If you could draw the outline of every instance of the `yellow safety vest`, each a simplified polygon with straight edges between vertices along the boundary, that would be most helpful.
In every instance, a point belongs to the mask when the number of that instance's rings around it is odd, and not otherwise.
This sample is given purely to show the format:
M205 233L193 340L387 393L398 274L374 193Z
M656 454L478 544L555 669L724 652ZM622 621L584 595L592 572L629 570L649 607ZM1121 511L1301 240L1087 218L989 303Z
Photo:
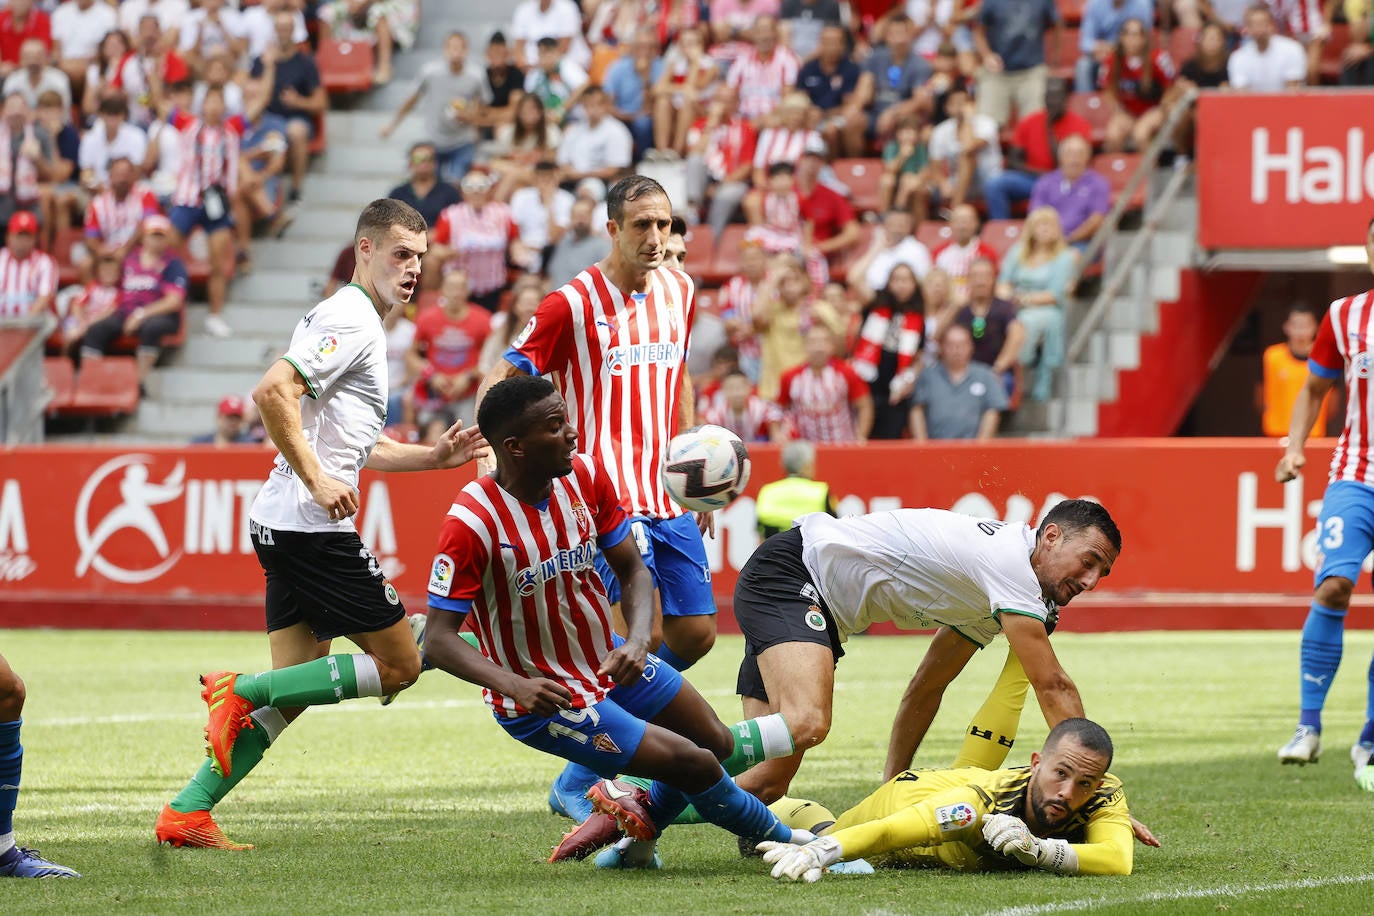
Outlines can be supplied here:
M765 538L792 527L793 520L802 515L812 512L830 512L828 484L802 477L791 476L765 485L760 489L756 502L756 513L759 532Z

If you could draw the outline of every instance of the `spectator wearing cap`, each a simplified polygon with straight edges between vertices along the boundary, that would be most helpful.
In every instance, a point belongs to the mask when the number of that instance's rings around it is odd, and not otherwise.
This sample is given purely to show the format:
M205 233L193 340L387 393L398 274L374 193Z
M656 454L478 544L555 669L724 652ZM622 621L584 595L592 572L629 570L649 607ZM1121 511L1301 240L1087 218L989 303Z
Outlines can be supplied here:
M843 258L861 239L861 229L854 208L847 197L826 181L829 150L826 144L813 137L807 141L796 167L796 186L800 199L803 217L812 225L812 243L815 249L828 260L832 275Z
M388 137L410 111L423 101L422 114L426 139L432 142L438 159L438 173L442 181L457 182L472 167L479 138L478 128L487 122L486 107L492 99L490 88L480 72L468 66L468 41L465 33L454 31L445 39L443 59L429 62L421 68L411 92L393 118L381 131L382 138Z
M549 288L556 289L575 278L580 272L608 255L611 249L609 238L596 234L593 230L593 215L598 205L584 196L576 199L571 210L568 229L554 246L545 266L545 272L549 281Z
M737 97L733 90L723 86L710 101L705 116L693 124L687 135L687 170L689 203L698 207L709 203L707 220L713 236L718 238L737 211L751 184L758 135L750 121L740 114L735 103Z
M1011 219L1013 203L1030 199L1036 179L1056 168L1059 144L1070 135L1091 140L1092 125L1078 113L1068 110L1069 86L1063 79L1051 79L1047 85L1045 108L1022 117L1018 122L1007 150L1007 167L984 184L984 197L990 219Z
M741 112L757 124L770 116L797 82L801 64L796 55L788 48L779 44L777 19L769 15L759 15L749 30L752 46L731 65L726 78L726 83L738 93Z
M529 263L531 252L518 238L518 230L507 204L493 199L494 176L474 169L464 177L460 186L465 200L444 210L434 227L431 248L426 260L441 265L441 273L456 266L466 273L470 298L491 313L498 310L501 295L507 286L507 265L510 260L520 263Z
M29 108L35 108L42 91L53 90L60 94L69 121L73 97L71 80L61 69L51 65L48 47L42 40L28 39L20 46L19 67L7 76L0 91L6 99L16 93L21 94Z
M80 87L84 81L87 68L96 57L101 42L108 33L118 28L117 16L113 6L97 0L63 0L52 13L52 42L53 54L59 66L69 77L74 87Z
M198 445L212 445L219 448L242 444L253 444L245 419L246 407L244 398L236 395L227 395L220 400L217 410L215 431L192 438L189 444Z
M994 119L999 128L1008 124L1013 106L1021 117L1043 107L1048 70L1045 60L1045 32L1052 27L1054 31L1052 43L1056 50L1064 40L1062 18L1055 0L983 0L973 27L975 48L982 64L977 82L977 94L980 111Z
M819 129L834 153L854 157L863 155L867 121L863 97L858 91L861 71L850 55L848 32L841 25L825 26L820 35L818 54L801 66L797 84L808 96L821 117Z
M173 224L167 217L152 214L143 221L141 243L124 261L118 306L112 314L91 324L80 346L81 360L100 358L108 354L122 335L138 338L136 354L139 381L141 386L160 357L163 339L178 332L183 321L188 282L187 268L172 249Z
M444 209L460 202L462 198L454 184L438 179L437 150L432 142L422 141L411 145L408 156L409 180L390 190L388 197L402 201L415 208L424 218L428 226L434 227Z
M280 131L286 139L290 174L289 202L299 202L310 157L310 144L316 132L316 119L324 115L328 102L313 55L305 52L295 40L295 15L282 9L274 15L275 40L253 63L249 76L260 83L259 90L267 101L260 128Z
M1052 207L1058 214L1066 241L1081 251L1086 249L1111 207L1111 186L1104 176L1090 169L1091 146L1087 140L1075 135L1062 140L1059 145L1059 168L1040 176L1033 187L1030 199L1030 210L1045 206Z
M6 77L20 66L20 49L23 42L30 39L35 39L43 43L46 48L51 49L52 42L50 17L47 12L36 8L36 0L9 0L8 7L0 12L0 78Z
M52 257L37 249L38 221L32 212L20 211L13 214L8 221L6 245L0 252L0 317L19 317L42 314L52 311L55 298L57 279L57 265Z
M493 138L495 127L513 122L516 105L522 95L525 75L523 70L513 62L509 46L503 33L498 31L492 34L487 44L485 75L489 96L485 122L481 130L483 138L489 140Z
M967 327L955 324L944 332L938 360L920 374L913 393L910 423L912 438L918 441L949 439L989 440L996 436L1000 421L1000 412L1008 407L1008 398L1000 380L991 368L973 358L975 344Z
M510 200L511 214L518 228L520 240L529 248L533 260L520 266L533 273L541 273L546 256L568 228L575 197L573 193L560 187L558 167L552 163L540 162L535 165L533 185L516 190Z
M556 122L562 122L577 104L581 92L589 83L588 73L570 57L560 57L555 39L545 37L538 40L538 55L536 65L526 71L524 89L525 93L536 96L542 104L547 117Z
M878 138L889 138L903 119L928 114L930 110L930 98L919 90L931 76L931 67L913 48L914 35L913 24L906 15L899 13L889 17L883 32L883 43L875 47L865 62L858 90L859 103L869 109L869 135Z
M110 257L122 264L136 245L140 228L146 218L160 212L156 196L150 187L138 178L138 170L128 158L116 157L109 163L107 180L86 206L83 230L84 248L89 254L85 257L77 258L74 251L74 262L83 277L89 275L94 258Z
M611 102L602 87L591 85L582 93L582 106L586 115L585 120L572 123L566 129L556 157L557 164L562 168L562 181L574 183L590 177L610 184L632 165L634 141L630 131L622 122L611 114Z
M36 124L25 98L20 94L6 96L0 112L0 219L6 220L17 211L36 211L40 205L42 183L53 180L55 168L55 151L52 136L40 125Z

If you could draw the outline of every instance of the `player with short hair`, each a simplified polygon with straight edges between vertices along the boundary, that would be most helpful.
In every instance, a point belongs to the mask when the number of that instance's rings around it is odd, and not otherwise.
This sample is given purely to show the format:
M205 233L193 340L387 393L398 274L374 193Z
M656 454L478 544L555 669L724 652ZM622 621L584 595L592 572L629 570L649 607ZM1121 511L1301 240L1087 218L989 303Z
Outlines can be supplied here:
M661 633L651 639L659 658L681 672L710 650L716 636L715 605L701 529L711 527L709 513L695 519L670 499L661 482L661 471L671 436L694 425L693 393L685 362L695 309L694 285L688 274L663 264L672 232L671 204L663 187L649 177L631 176L612 184L606 199L612 248L607 256L546 297L527 326L487 376L477 397L480 406L485 390L504 379L520 375L550 375L566 401L581 451L594 455L610 473L623 507L631 514L634 539L652 575L662 607ZM583 797L595 776L571 766L556 780L550 791L550 807L580 822L591 812ZM613 606L620 601L620 587L613 570L599 559L596 564Z
M648 651L652 626L652 583L611 477L594 456L576 453L579 440L563 398L548 379L516 375L490 388L477 416L495 454L497 469L462 488L445 520L430 579L426 658L431 665L479 686L498 723L513 737L531 747L578 763L607 778L588 792L597 812L565 837L549 861L583 857L626 834L626 840L597 859L602 867L661 867L653 841L691 803L709 821L743 836L810 841L811 834L786 828L757 799L739 789L728 773L752 764L755 755L791 754L785 723L773 715L728 729L694 688ZM628 632L622 641L613 636L609 601L592 559L599 553L619 577ZM655 780L646 789L611 778L622 772ZM463 640L460 627L471 616L480 651Z
M38 851L17 845L13 828L13 814L17 804L24 751L20 739L23 706L26 696L25 684L0 654L0 877L31 878L61 877L68 878L82 877L76 870L44 859Z
M774 877L815 882L836 862L877 857L877 865L935 865L962 871L1033 868L1069 875L1127 875L1133 870L1132 823L1121 781L1107 772L1114 754L1111 739L1101 726L1080 716L1061 720L1049 733L1041 750L1031 755L1030 766L996 770L969 767L906 770L820 831L822 838L805 846L771 842L759 844ZM800 811L819 818L829 815L819 805L800 803Z
M1084 715L1079 692L1058 661L1048 639L1046 620L1080 592L1092 590L1110 571L1121 549L1121 534L1107 510L1095 501L1075 499L1061 502L1048 512L1037 529L932 509L905 509L840 519L818 512L800 517L793 528L765 540L741 570L735 592L735 614L747 643L737 685L747 717L780 711L788 723L798 753L757 766L739 779L742 786L770 803L785 794L804 751L823 742L830 728L835 668L848 635L885 620L907 629L940 628L899 705L888 752L887 775L909 766L916 747L936 712L945 688L978 650L1003 632L1020 661L1049 724Z
M312 309L297 325L287 352L268 369L252 395L279 456L249 513L253 543L266 577L266 620L274 670L252 675L217 670L201 677L209 713L207 732L210 756L179 795L161 811L154 831L160 843L241 850L248 847L228 841L209 811L253 768L286 726L308 707L364 696L383 696L411 685L421 673L421 657L399 596L357 534L353 519L358 510L360 470L413 471L456 467L486 453L480 431L453 424L433 447L398 443L383 434L388 396L387 345L382 319L392 308L404 307L418 288L427 227L419 213L399 200L382 199L371 202L359 216L354 239L356 263L352 282ZM332 638L347 636L364 654L328 654Z
M1293 481L1305 463L1304 447L1327 392L1343 377L1348 391L1346 422L1333 454L1317 530L1321 561L1314 575L1314 596L1303 628L1300 655L1300 715L1293 738L1278 750L1279 761L1286 764L1317 763L1321 750L1322 712L1327 694L1342 657L1345 616L1363 563L1374 547L1374 472L1371 468L1370 417L1374 410L1374 387L1369 382L1371 318L1374 314L1374 290L1333 301L1323 316L1308 361L1309 376L1293 407L1286 449L1275 471L1278 482ZM1355 780L1362 790L1374 793L1374 667L1370 666L1366 722L1351 750ZM1366 229L1365 247L1368 266L1374 272L1374 223L1372 219Z

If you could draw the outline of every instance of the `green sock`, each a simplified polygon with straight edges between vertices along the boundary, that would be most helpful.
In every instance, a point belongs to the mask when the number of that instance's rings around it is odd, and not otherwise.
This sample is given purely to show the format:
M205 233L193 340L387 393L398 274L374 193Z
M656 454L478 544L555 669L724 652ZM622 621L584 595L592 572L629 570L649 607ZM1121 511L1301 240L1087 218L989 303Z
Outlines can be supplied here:
M235 693L253 703L255 707L270 706L277 708L285 708L332 704L365 695L381 696L381 691L375 665L368 656L362 656L371 666L371 679L375 684L375 691L360 692L354 656L347 654L334 654L305 663L252 675L239 675L236 681Z
M232 776L225 778L214 771L212 759L207 758L185 787L171 802L172 809L182 813L212 809L220 801L259 763L270 742L266 728L256 727L251 729L244 729L237 738L232 749L231 770Z
M743 721L730 726L735 742L733 753L721 763L728 776L737 776L763 760L792 755L794 746L782 714L771 715Z

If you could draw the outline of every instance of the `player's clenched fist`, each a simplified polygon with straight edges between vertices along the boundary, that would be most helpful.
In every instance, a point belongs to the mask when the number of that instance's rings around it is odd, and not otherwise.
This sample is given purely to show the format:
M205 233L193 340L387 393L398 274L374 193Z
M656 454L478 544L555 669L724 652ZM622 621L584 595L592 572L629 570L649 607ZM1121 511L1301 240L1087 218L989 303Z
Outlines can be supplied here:
M764 853L764 862L774 865L771 873L774 878L786 878L794 881L803 880L808 883L814 883L820 879L826 867L840 860L842 852L839 842L829 837L822 837L804 846L788 843L766 841L758 844L757 850Z
M1036 837L1022 820L1012 815L994 814L983 817L982 830L984 838L995 851L1002 855L1011 857L1028 866L1066 873L1077 872L1077 857L1066 841Z
M546 678L518 678L519 684L509 691L503 691L513 698L518 705L535 715L547 717L555 715L559 710L569 708L572 697L567 688L557 682Z
M1296 478L1298 473L1305 463L1305 456L1300 453L1284 454L1276 469L1276 478L1278 482L1285 483Z

